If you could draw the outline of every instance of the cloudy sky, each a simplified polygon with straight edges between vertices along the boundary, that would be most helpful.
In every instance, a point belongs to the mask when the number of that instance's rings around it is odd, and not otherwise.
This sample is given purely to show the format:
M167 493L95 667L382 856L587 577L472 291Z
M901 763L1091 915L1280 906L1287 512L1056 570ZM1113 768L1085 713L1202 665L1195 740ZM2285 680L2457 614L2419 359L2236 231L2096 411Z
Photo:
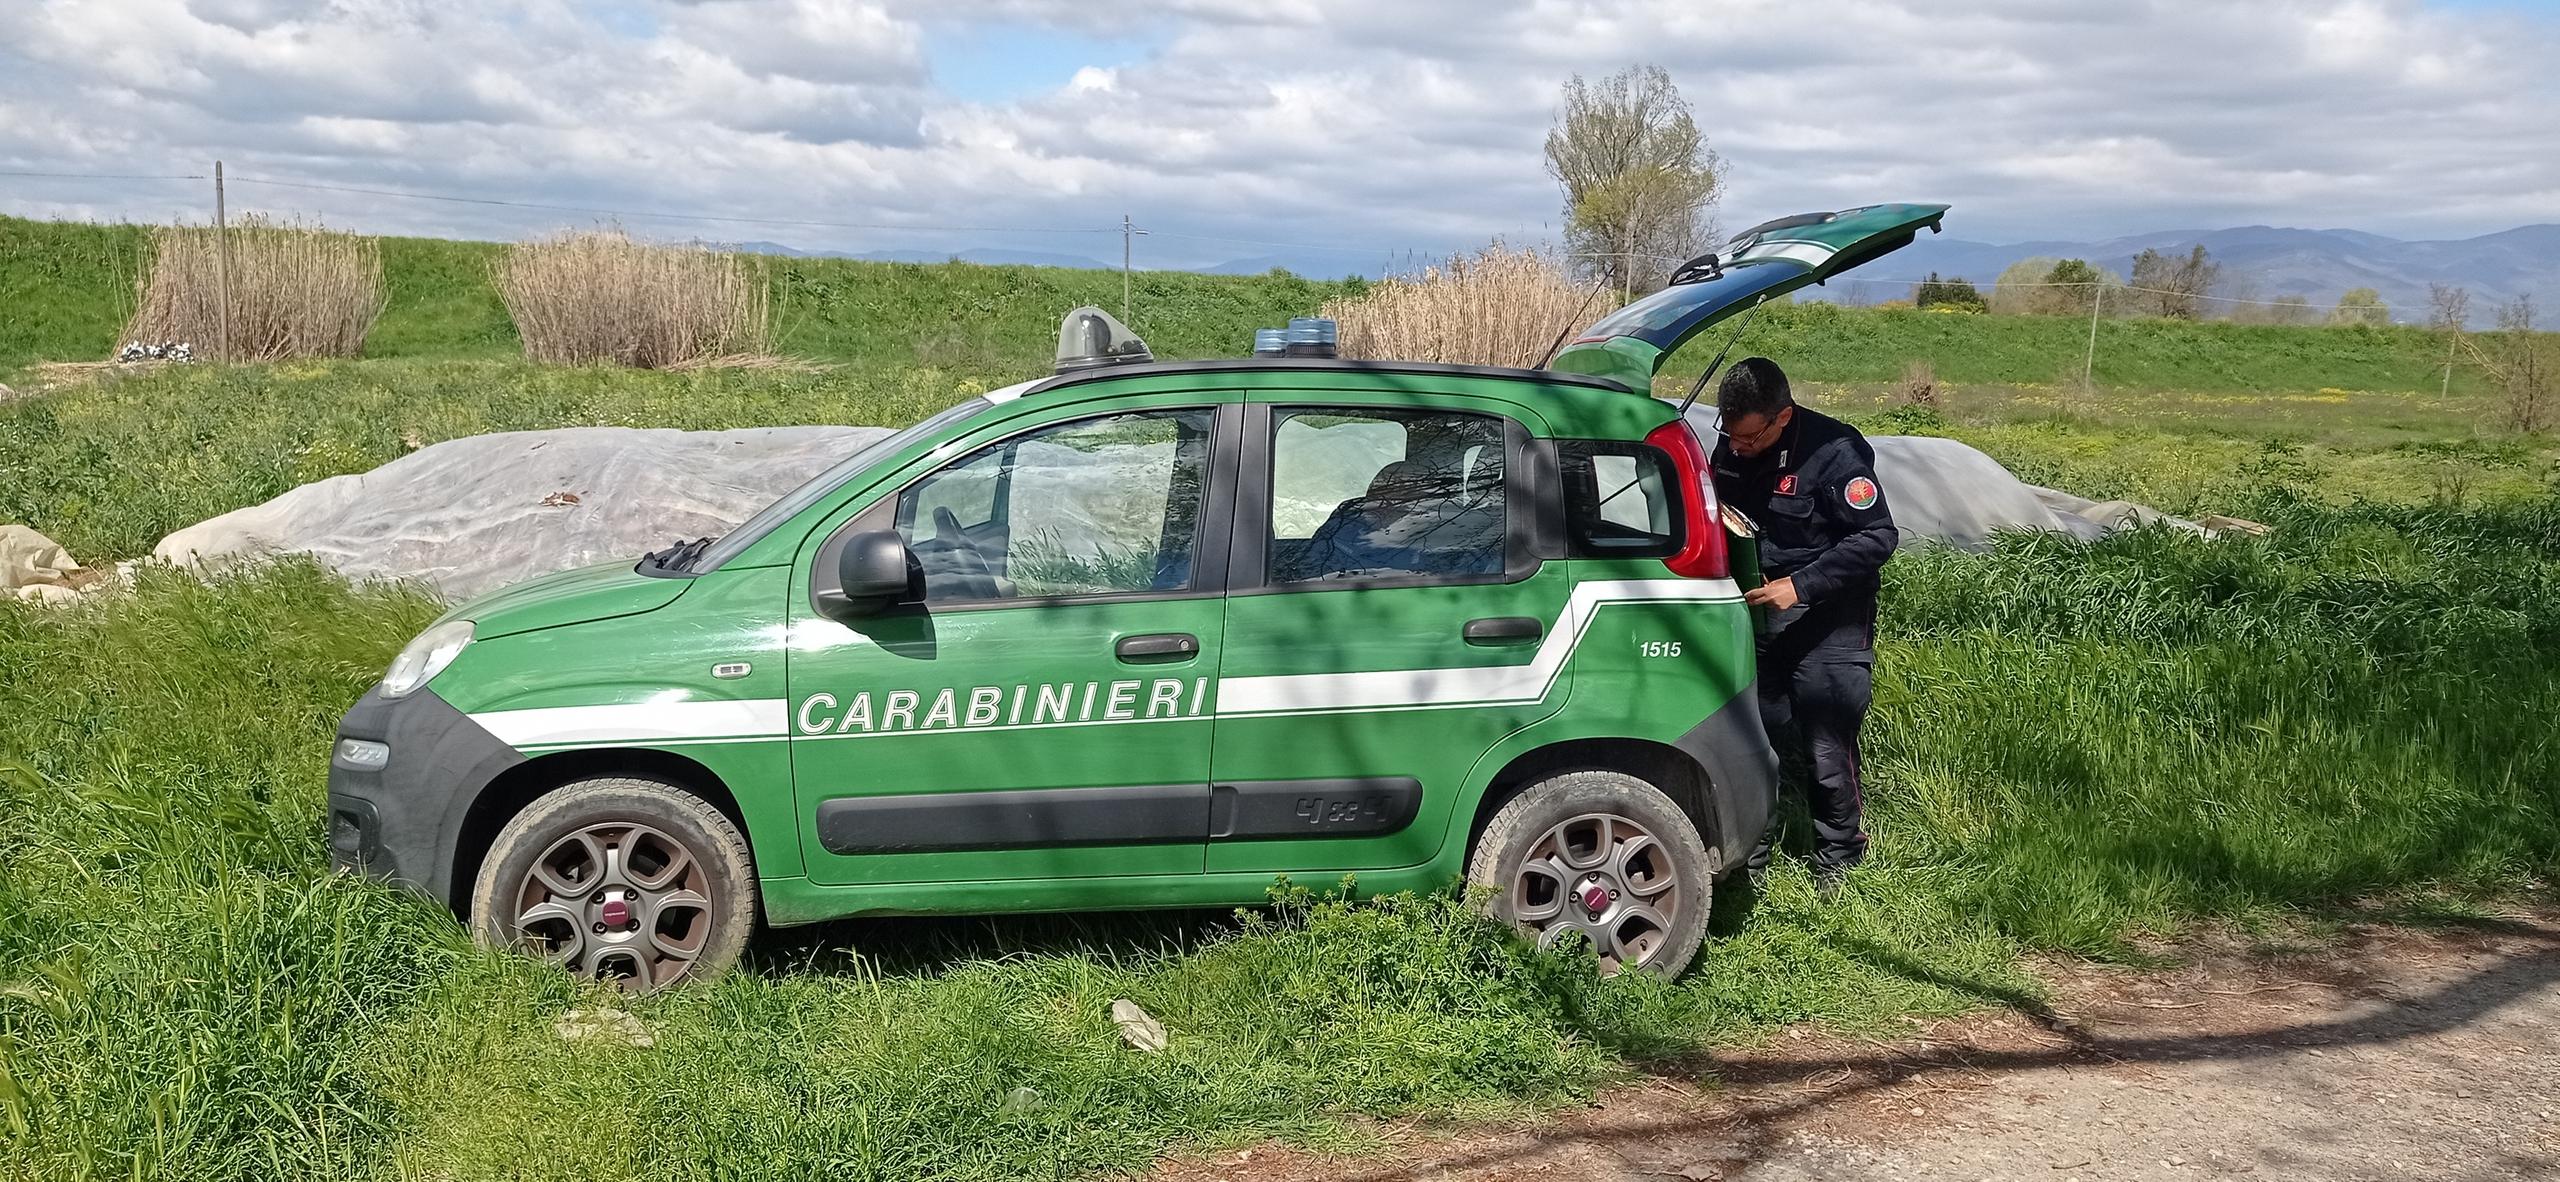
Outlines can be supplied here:
M277 181L615 210L635 233L843 249L999 247L1113 258L1124 211L1150 230L1140 260L1178 266L1324 247L1355 269L1398 255L1551 235L1559 203L1539 153L1563 80L1645 61L1668 67L1731 173L1721 221L1734 228L1775 214L1899 199L1952 202L1951 234L1996 241L2259 223L2455 238L2560 216L2560 7L2547 0L1653 0L1505 3L1495 0L509 0L0 0L0 212L41 217L160 220L209 216L207 183L17 176L4 173L198 174L225 159L234 207L312 216L353 229L506 239L598 220L589 214L287 187ZM680 220L664 213L803 224Z

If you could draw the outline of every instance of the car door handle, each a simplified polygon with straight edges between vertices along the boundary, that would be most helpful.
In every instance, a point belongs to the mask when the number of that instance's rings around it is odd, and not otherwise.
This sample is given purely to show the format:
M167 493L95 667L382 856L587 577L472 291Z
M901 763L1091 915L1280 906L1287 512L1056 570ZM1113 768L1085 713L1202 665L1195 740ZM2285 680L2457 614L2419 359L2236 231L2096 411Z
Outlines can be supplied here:
M1470 621L1464 626L1463 635L1466 642L1472 645L1498 645L1519 643L1538 640L1543 632L1543 622L1533 617L1484 617Z
M1122 661L1131 662L1165 661L1187 659L1197 655L1201 647L1195 635L1185 633L1137 634L1122 638L1115 643L1115 652Z

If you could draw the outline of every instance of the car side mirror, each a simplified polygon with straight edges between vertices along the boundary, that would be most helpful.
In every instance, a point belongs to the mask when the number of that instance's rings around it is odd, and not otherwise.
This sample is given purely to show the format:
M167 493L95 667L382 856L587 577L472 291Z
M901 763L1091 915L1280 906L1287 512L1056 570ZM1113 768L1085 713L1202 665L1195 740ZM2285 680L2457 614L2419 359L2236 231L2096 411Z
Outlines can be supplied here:
M821 614L841 620L875 615L914 599L916 563L908 546L895 531L882 530L859 533L847 538L839 553L836 568L838 587L820 589L815 597Z

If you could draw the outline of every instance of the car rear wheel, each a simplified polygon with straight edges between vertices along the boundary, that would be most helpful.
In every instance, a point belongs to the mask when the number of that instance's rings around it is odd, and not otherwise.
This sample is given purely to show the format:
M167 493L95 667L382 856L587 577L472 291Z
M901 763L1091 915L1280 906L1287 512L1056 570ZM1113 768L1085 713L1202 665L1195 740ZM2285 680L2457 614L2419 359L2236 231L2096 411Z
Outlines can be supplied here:
M1705 938L1712 886L1704 840L1686 812L1652 784L1625 774L1594 770L1563 773L1535 783L1504 804L1480 834L1469 862L1469 883L1488 891L1491 912L1548 948L1577 934L1587 940L1605 975L1632 969L1667 977L1677 975L1693 960Z
M472 898L472 930L491 946L520 948L584 977L609 980L640 993L716 976L734 965L743 952L758 906L749 847L734 825L708 802L665 783L631 778L600 778L573 783L539 798L502 827L482 863Z

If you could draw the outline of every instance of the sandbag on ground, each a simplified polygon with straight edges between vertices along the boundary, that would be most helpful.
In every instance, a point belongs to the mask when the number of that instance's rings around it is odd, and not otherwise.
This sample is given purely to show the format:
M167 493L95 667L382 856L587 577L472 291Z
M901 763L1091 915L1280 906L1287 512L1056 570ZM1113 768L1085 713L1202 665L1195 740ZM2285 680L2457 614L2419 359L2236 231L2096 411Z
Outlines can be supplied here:
M580 428L485 435L435 444L367 473L329 478L174 533L154 548L160 560L200 567L303 551L349 579L417 580L449 598L465 598L544 573L639 555L679 538L721 534L808 478L888 432L882 428L811 426L698 433L668 429Z

